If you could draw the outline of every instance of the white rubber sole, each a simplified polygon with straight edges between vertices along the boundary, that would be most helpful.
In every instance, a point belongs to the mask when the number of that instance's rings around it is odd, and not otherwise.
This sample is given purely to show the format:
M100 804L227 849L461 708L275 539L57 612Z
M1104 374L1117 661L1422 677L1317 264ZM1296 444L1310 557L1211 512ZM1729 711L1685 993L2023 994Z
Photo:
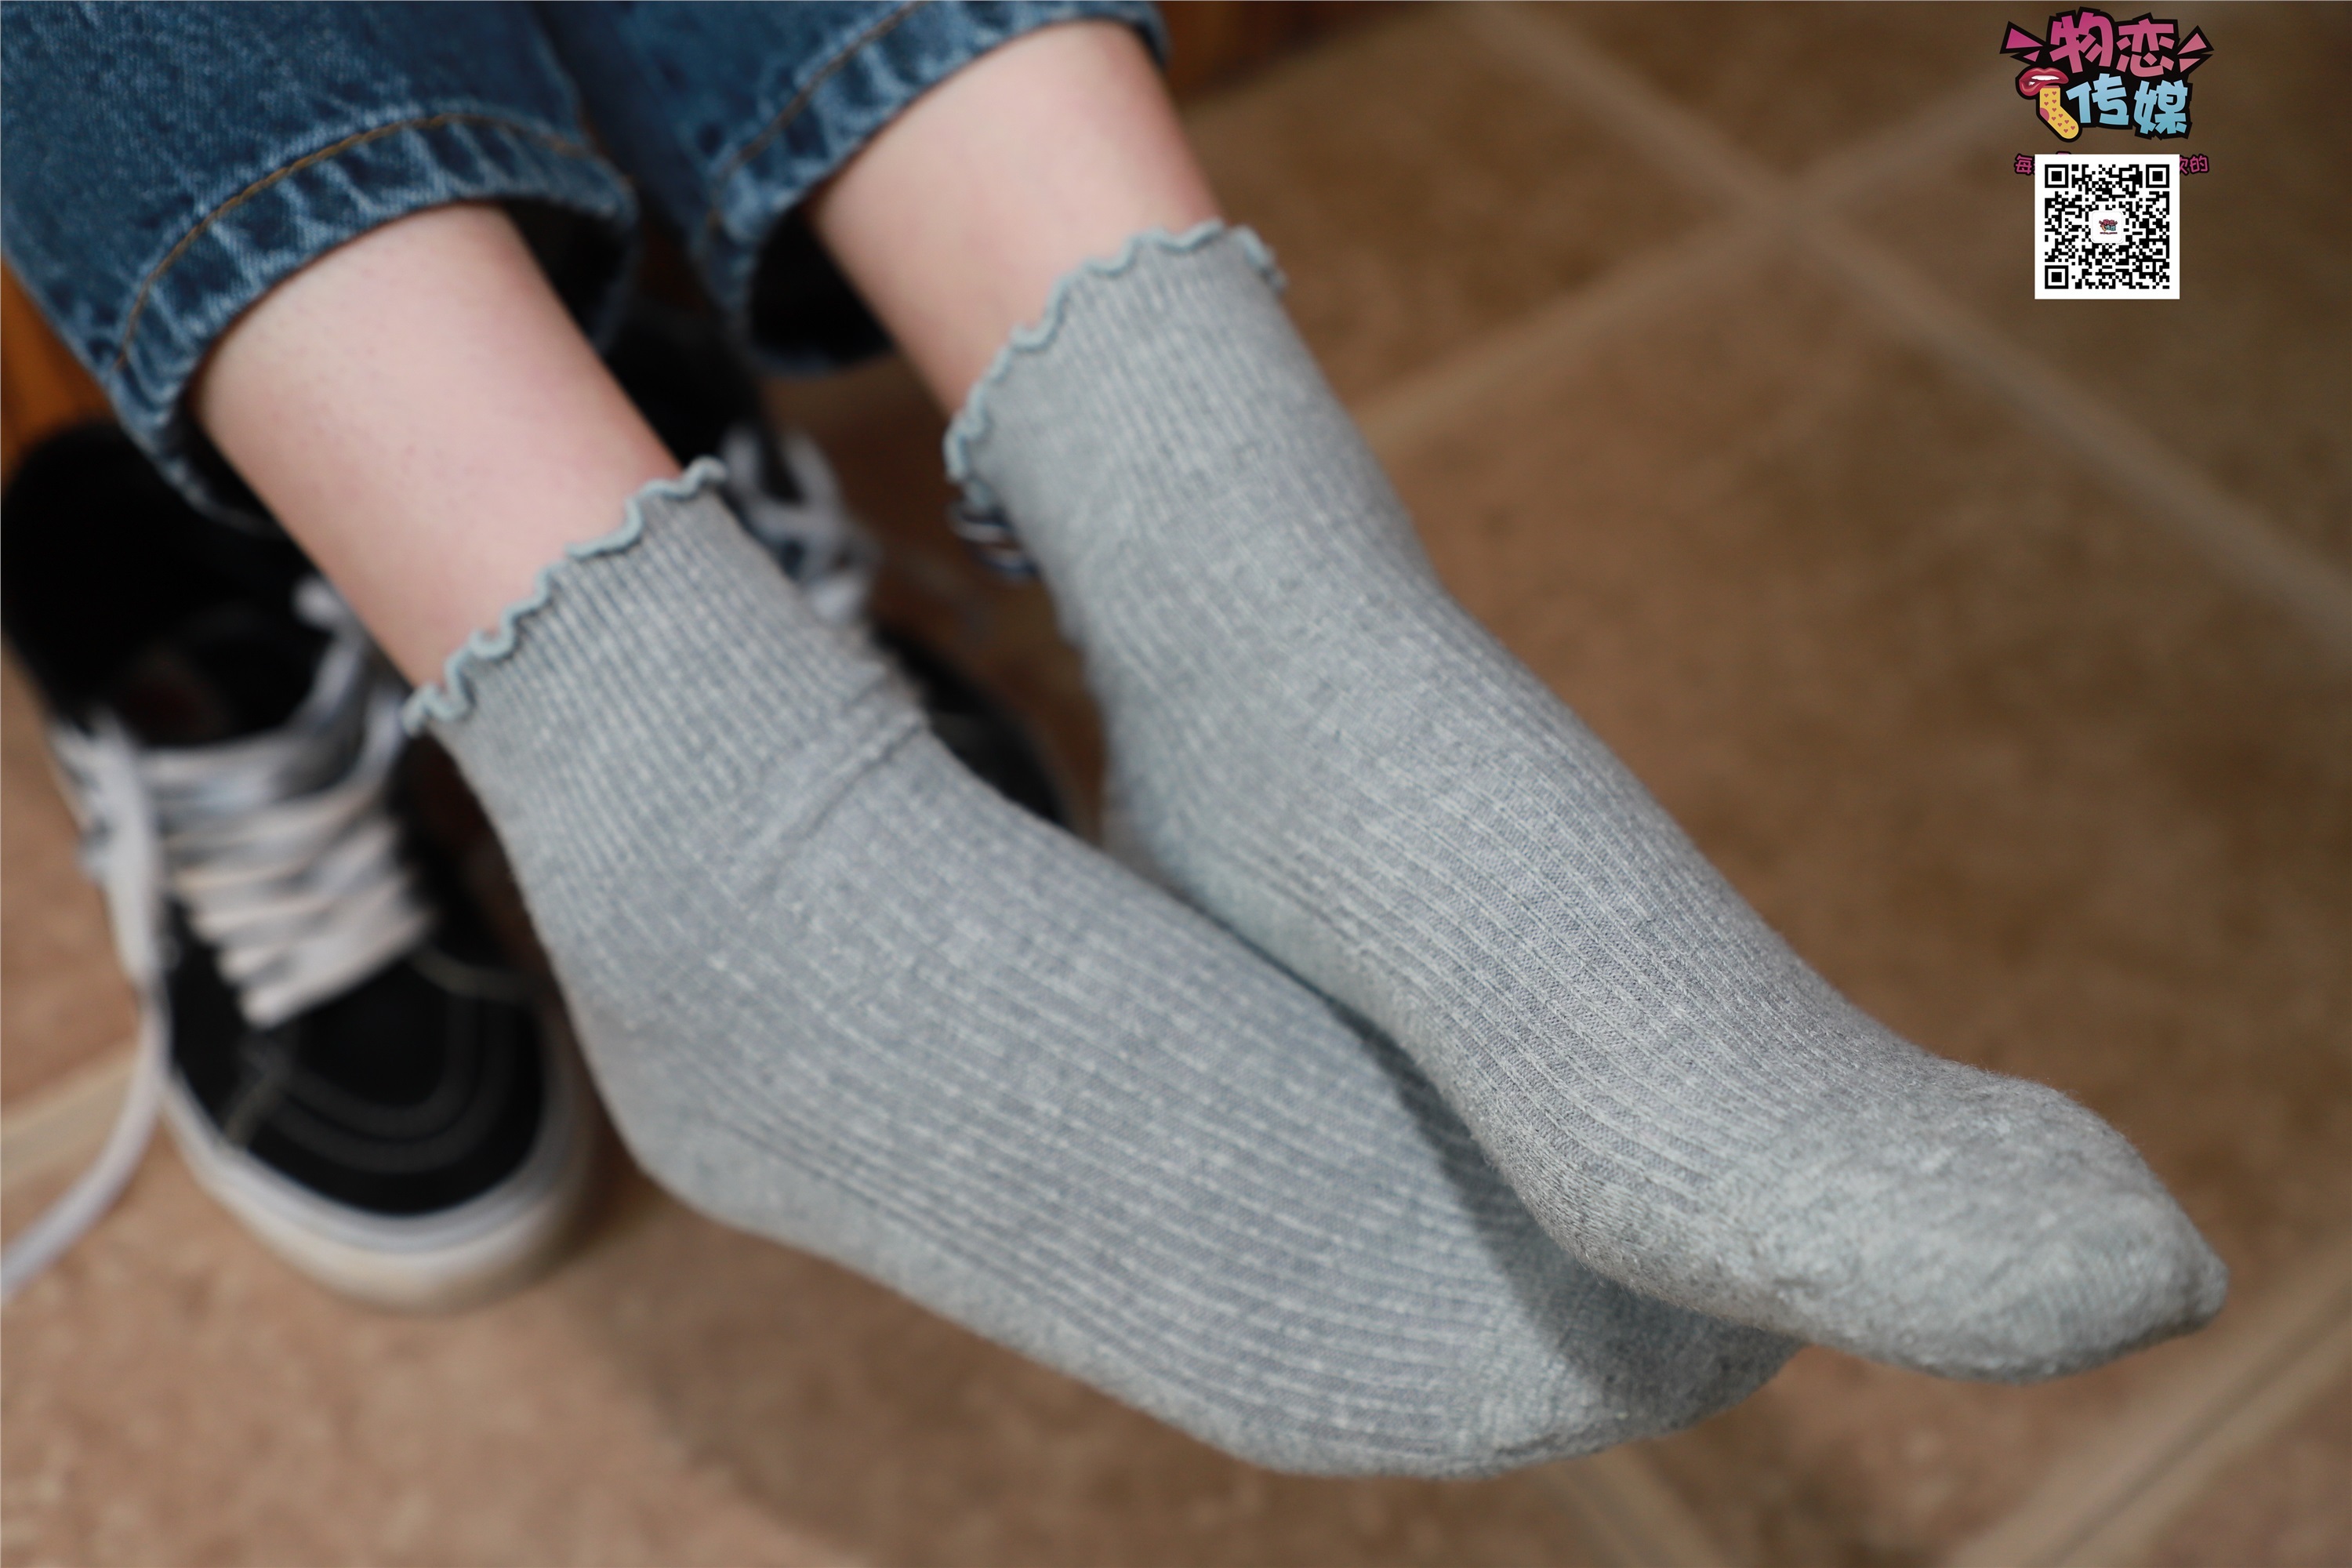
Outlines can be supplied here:
M591 1192L601 1137L602 1113L568 1033L554 1018L543 1018L545 1108L539 1136L524 1163L499 1185L456 1208L419 1216L375 1216L326 1200L225 1142L175 1073L165 1087L163 1110L175 1143L198 1184L287 1264L335 1292L375 1308L409 1312L445 1312L481 1303L526 1284L552 1262L568 1239Z

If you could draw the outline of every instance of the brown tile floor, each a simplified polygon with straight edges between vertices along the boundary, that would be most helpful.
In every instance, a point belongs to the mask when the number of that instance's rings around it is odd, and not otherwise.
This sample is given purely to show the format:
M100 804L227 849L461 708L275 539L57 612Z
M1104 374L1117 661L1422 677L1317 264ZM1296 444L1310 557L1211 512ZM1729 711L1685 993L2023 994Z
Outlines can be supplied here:
M1686 5L1546 6L1546 11L1642 74L1674 102L1728 135L1748 153L1783 173L1795 174L1843 145L1867 138L1962 85L1970 75L1997 77L2001 18L1998 5L1896 5L1852 6L1831 17L1811 5L1711 2Z
M2150 1568L2203 1568L2216 1564L2276 1564L2305 1568L2337 1568L2352 1561L2352 1510L2343 1506L2346 1477L2352 1474L2352 1375L2347 1375L2313 1404L2304 1416L2231 1468L2173 1522L2147 1553Z
M2129 1131L2237 1270L2229 1322L2257 1312L2351 1224L2352 674L2105 484L2097 465L1888 326L1838 284L1765 247L1544 363L1516 363L1444 416L1398 426L1385 450L1447 581L1619 748L1738 883L1833 980L1934 1049L2059 1084ZM1616 1550L1531 1474L1472 1487L1297 1481L1233 1464L818 1263L719 1231L624 1176L583 1254L532 1291L460 1321L394 1321L341 1308L274 1268L158 1152L117 1216L7 1314L3 1556L13 1562L1600 1562ZM1790 174L2000 72L1997 8L1609 8L1535 16L1599 44L1653 95L1646 122L1590 112L1500 58L1492 36L1446 10L1405 13L1201 107L1192 123L1221 189L1282 253L1297 315L1350 400L1396 407L1533 315L1607 288L1724 215L1654 160L1681 114ZM2190 144L2216 164L2185 189L2185 300L2176 306L2034 306L2025 269L2026 190L2007 160L2045 135L2029 113L1854 194L1846 216L2038 363L2147 427L2284 534L2352 564L2346 145L2317 117L2270 107L2343 74L2352 9L2221 10ZM2051 1468L2126 1427L2212 1354L2212 1334L2032 1390L1943 1384L1812 1351L1744 1407L1643 1455L1729 1561L1929 1563L2024 1506ZM1081 796L1100 756L1090 711L1041 594L989 585L939 538L938 417L889 365L777 397L821 436L897 553L884 607L959 650L1036 716ZM128 1016L15 684L5 719L5 1095L11 1119L126 1032ZM2162 1563L2335 1563L2352 1554L2341 1378L2188 1497L2142 1554Z
M1192 119L1196 142L1233 218L1258 227L1293 279L1288 302L1343 397L1365 396L1687 229L1703 211L1693 198L1626 160L1603 153L1607 129L1587 110L1528 94L1504 61L1452 41L1443 18L1427 16L1329 44L1286 71L1278 88L1241 93L1203 106Z

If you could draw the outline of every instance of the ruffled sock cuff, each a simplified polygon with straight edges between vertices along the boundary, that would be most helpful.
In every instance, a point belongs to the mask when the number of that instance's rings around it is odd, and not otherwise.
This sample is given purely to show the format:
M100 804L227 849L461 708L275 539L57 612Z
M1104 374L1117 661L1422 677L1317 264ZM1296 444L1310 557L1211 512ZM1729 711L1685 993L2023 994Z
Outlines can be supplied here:
M1234 247L1277 293L1287 284L1269 247L1253 229L1212 218L1179 235L1164 229L1147 230L1131 237L1112 258L1087 258L1056 281L1037 323L1015 329L971 392L945 434L944 451L948 474L961 494L950 521L956 531L1000 570L1025 571L1013 524L999 495L979 473L974 452L990 433L990 397L1021 361L1044 353L1055 342L1073 300L1084 291L1126 277L1146 255L1183 256L1223 243Z
M454 723L466 718L475 704L474 683L484 672L512 657L523 623L547 607L560 583L585 561L634 549L645 536L647 500L687 501L726 482L726 468L715 457L697 458L678 479L652 480L628 499L622 523L603 536L567 546L562 555L538 572L530 594L506 607L494 628L477 631L446 658L441 680L415 689L403 707L403 723L411 735L422 734L432 722Z

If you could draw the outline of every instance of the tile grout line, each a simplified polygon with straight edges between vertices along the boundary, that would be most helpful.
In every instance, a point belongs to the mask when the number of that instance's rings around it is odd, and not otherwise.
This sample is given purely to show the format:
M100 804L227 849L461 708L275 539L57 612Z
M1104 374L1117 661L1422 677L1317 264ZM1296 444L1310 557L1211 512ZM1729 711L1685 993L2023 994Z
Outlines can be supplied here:
M1372 447L1387 455L1404 447L1537 367L1556 367L1624 326L1637 324L1668 305L1688 302L1693 290L1727 282L1732 271L1785 245L1786 214L1760 206L1702 225L1687 235L1650 249L1487 333L1428 368L1372 396L1355 412ZM1805 181L1824 200L1840 199L1855 187L1929 163L1986 132L1994 117L1979 91L1937 104L1883 135L1825 160Z
M2213 484L2197 467L2179 460L2140 425L2085 395L2000 334L1991 331L1894 256L1861 238L1842 221L1824 214L1812 225L1805 247L1811 260L1835 273L1903 327L1913 341L1998 394L2037 431L2096 459L2126 492L2240 586L2282 609L2344 664L2352 667L2352 579Z
M1792 194L1801 203L1826 205L1848 201L1887 182L1916 174L1990 142L2013 122L2016 106L1989 89L2009 87L2006 70L1970 81L1874 136L1841 148L1815 161L1791 181Z
M110 1130L130 1079L136 1044L127 1040L109 1048L99 1058L73 1070L61 1080L31 1095L23 1105L0 1116L0 1188L43 1179L96 1152Z
M2336 1387L2336 1380L2352 1363L2352 1291L2331 1302L2326 1319L2310 1340L2284 1359L2274 1375L2240 1391L2232 1403L2216 1410L2211 1425L2183 1443L2162 1468L2152 1467L2115 1510L2077 1538L2059 1562L2063 1568L2107 1568L2108 1564L2142 1562L2167 1525L2207 1496L2231 1464L2292 1424L2313 1403Z
M2142 1552L2163 1525L2200 1497L2228 1462L2286 1426L2352 1363L2352 1236L2341 1236L2307 1255L2234 1325L2224 1319L2189 1365L2126 1407L2088 1443L2060 1461L2035 1493L1947 1559L1952 1568L2047 1568L2129 1562Z
M1423 372L1381 392L1353 411L1370 444L1386 459L1539 368L1555 368L1624 328L1651 319L1670 304L1687 301L1696 289L1727 282L1737 267L1764 256L1775 241L1769 221L1737 218L1703 226L1689 236L1613 268L1594 282L1507 323Z
M2172 532L2243 588L2286 613L2341 663L2352 666L2352 578L2224 492L2132 421L2046 367L1887 252L1836 218L1828 209L1905 166L1896 137L1921 134L1915 122L1856 153L1834 154L1812 174L1791 181L1764 167L1627 69L1561 27L1531 22L1508 6L1462 6L1459 25L1496 58L1570 103L1601 115L1665 172L1758 222L1770 223L1802 256L1844 280L1916 345L1969 375L2027 417L2031 428L2104 468ZM1927 158L1945 156L1990 120L1989 111L1964 105L1930 110L1923 151Z
M1582 1526L1602 1554L1599 1568L1730 1568L1731 1561L1686 1505L1635 1446L1622 1446L1583 1458L1538 1467L1534 1473L1544 1487Z

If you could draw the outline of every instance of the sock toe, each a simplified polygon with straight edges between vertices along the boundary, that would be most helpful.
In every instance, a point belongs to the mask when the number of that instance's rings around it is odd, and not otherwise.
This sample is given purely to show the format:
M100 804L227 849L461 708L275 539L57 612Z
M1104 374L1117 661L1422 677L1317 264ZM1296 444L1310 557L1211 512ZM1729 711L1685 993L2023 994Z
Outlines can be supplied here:
M1937 1349L1917 1352L1916 1364L1952 1376L2021 1382L2074 1373L2200 1326L2219 1311L2227 1289L2227 1269L2180 1207L2124 1138L2090 1111L2043 1086L2002 1079L2021 1131L1979 1142L1970 1170L1956 1170L1953 1229L1978 1238L1958 1253L1970 1263L1946 1308L1950 1322Z
M2080 1105L2044 1087L1929 1058L1946 1092L1916 1091L1866 1139L1822 1148L1815 1162L1788 1165L1732 1225L1748 1235L1748 1277L1728 1286L1735 1315L1855 1353L1956 1378L2021 1383L2084 1370L2209 1321L2226 1294L2227 1270L2169 1194L2120 1134Z

